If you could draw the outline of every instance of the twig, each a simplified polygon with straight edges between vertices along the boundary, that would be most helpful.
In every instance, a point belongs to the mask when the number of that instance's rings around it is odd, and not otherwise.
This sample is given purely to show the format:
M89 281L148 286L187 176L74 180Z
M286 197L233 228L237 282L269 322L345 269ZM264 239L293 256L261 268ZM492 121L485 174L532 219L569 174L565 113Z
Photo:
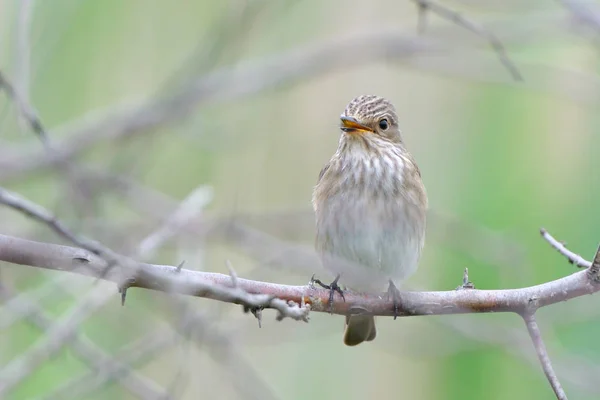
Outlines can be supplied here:
M0 181L12 180L39 169L49 167L74 157L98 143L141 134L173 121L177 121L195 111L197 107L209 103L214 104L246 97L286 84L293 83L301 79L308 79L342 68L367 64L380 60L405 60L416 55L434 51L446 50L451 44L446 41L425 40L396 32L367 32L300 47L269 57L223 68L205 75L184 85L182 89L160 99L152 99L142 103L124 106L78 120L61 129L57 129L53 152L46 157L38 157L36 151L21 151L15 156L10 155L0 162ZM361 54L360 58L354 57L357 53Z
M158 330L160 331L151 333L118 350L119 357L118 361L114 360L106 362L101 362L105 365L100 372L92 371L76 377L62 385L50 393L44 395L43 399L58 399L63 400L67 398L74 398L79 399L86 398L86 395L104 386L113 379L120 379L121 376L126 373L126 369L118 367L121 366L140 364L154 357L158 354L173 346L178 340L177 336L172 331L162 330Z
M108 367L114 370L118 370L120 374L115 374L116 379L133 394L145 399L167 399L166 393L157 384L138 373L131 367L123 363L107 354L99 347L86 337L80 334L75 334L70 341L70 345L75 353L93 369L95 374L103 372ZM32 301L25 301L21 300L20 307L26 306L30 311L27 319L39 328L46 331L50 331L54 322L43 310ZM0 284L0 297L5 302L11 298L9 292L4 286Z
M14 209L39 222L43 223L60 236L76 245L101 257L110 255L111 251L97 243L89 239L77 235L73 232L48 211L39 205L30 201L15 193L0 187L0 203Z
M558 400L567 400L567 397L555 373L540 332L534 313L525 313L523 316L525 322L530 336L535 348L539 360L542 366L544 372Z
M19 114L28 124L31 129L39 138L46 147L49 147L49 138L47 133L35 111L27 104L1 70L0 71L0 89L3 89L9 98L13 101L17 108Z
M540 233L545 240L555 249L564 256L566 257L569 262L579 268L589 268L593 265L591 262L586 260L582 257L574 253L567 249L565 245L553 237L543 228L541 228Z
M434 321L454 332L470 342L471 349L479 344L486 346L497 346L501 347L514 356L525 361L533 367L539 368L540 364L537 355L529 352L531 340L528 334L521 329L506 325L506 321L501 322L483 321L476 320L471 316L438 319ZM570 357L563 354L558 357L554 355L554 363L557 374L561 376L561 381L569 383L572 387L597 396L600 392L600 388L594 382L600 374L600 367L589 360L579 357ZM452 348L453 352L461 350L458 348ZM444 332L444 337L449 336Z
M137 250L137 256L146 259L152 258L155 249L156 249L193 220L198 219L204 209L212 200L213 196L213 188L202 185L193 190L178 206L174 212L168 217L164 224L141 241Z
M56 323L52 327L44 336L29 349L17 358L4 365L0 371L0 398L5 398L9 391L26 377L30 375L40 364L63 347L73 336L77 327L92 313L101 307L105 303L104 299L107 297L106 288L102 286L96 286L82 299L75 305Z
M487 40L492 48L496 53L501 63L508 71L514 80L522 82L523 78L519 70L508 56L502 42L491 32L479 25L467 19L457 12L430 0L411 0L417 4L419 11L420 21L424 21L426 11L430 11L466 29Z

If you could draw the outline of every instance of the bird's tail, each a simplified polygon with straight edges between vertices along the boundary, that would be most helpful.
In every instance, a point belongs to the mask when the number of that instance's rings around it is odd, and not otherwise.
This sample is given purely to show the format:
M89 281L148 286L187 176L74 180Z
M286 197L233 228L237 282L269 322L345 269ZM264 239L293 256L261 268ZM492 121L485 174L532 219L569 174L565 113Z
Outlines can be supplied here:
M344 336L344 343L349 346L354 346L366 341L372 341L376 336L375 317L371 315L353 315L346 318L346 328Z

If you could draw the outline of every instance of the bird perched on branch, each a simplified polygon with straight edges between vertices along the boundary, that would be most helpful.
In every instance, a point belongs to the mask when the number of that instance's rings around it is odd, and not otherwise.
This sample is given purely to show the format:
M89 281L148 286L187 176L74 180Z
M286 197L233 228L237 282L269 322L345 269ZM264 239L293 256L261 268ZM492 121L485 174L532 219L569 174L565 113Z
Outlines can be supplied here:
M345 285L355 290L370 292L380 292L388 285L388 294L393 297L396 316L401 296L393 281L401 281L415 272L423 248L428 200L419 169L415 161L404 145L398 123L398 116L392 104L386 99L371 95L364 95L351 100L341 116L341 135L337 151L321 171L313 195L313 205L316 215L316 246L325 267L337 276L331 285L322 285L331 289L331 301L335 290L344 295L337 283L340 275ZM369 314L369 310L354 308L351 315L347 317L344 344L351 346L373 340L376 335L374 316Z

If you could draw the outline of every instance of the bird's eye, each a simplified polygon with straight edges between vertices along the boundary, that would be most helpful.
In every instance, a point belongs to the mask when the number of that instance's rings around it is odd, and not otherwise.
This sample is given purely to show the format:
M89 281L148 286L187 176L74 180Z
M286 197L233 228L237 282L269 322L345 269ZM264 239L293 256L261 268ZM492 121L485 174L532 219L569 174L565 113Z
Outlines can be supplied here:
M383 130L387 130L389 126L388 121L387 119L381 119L379 122L379 128Z

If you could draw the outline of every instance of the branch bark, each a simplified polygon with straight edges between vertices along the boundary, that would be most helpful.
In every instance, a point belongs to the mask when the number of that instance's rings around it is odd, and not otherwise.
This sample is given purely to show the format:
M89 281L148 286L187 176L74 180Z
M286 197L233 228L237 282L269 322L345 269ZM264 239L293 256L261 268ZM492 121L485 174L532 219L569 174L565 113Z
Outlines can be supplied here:
M238 278L230 267L230 275L189 270L176 266L141 263L116 253L109 248L73 233L44 208L0 187L0 202L46 225L58 234L83 248L79 248L36 242L0 234L0 260L16 264L77 273L116 282L122 294L122 302L128 288L136 287L207 298L243 305L245 311L251 311L260 320L260 309L271 308L278 311L278 320L288 317L298 320L308 321L309 310L347 315L357 309L368 310L372 315L391 316L441 315L480 312L513 312L523 316L545 373L558 399L567 398L553 369L534 316L538 308L600 291L600 247L591 263L568 250L564 244L554 238L545 230L541 229L542 237L571 263L586 269L547 283L519 289L495 290L475 290L465 270L462 286L453 291L423 292L404 292L399 307L384 295L345 291L343 299L329 303L330 290L317 289L313 285L293 286L242 279ZM31 363L26 361L13 362L9 371L12 381L0 386L0 392L4 392L21 379ZM54 337L67 339L71 336L70 319L52 329ZM45 350L45 346L37 346L29 357L35 361ZM81 318L81 305L72 314ZM100 304L92 298L85 303Z
M67 246L36 242L0 234L0 260L16 264L25 265L53 270L66 271L108 280L127 286L195 296L244 305L249 308L264 307L278 309L280 318L287 317L306 321L308 309L301 304L309 305L311 311L330 312L328 290L314 288L309 285L295 286L236 278L237 287L230 275L181 269L176 266L139 263L134 267L130 264L112 268L106 273L107 261L85 250ZM524 315L531 310L532 301L539 308L599 291L600 285L586 270L549 282L534 286L516 289L494 290L465 289L461 290L418 292L404 292L402 298L403 302L400 306L400 315L406 316L496 312L512 312ZM395 313L392 301L381 295L346 291L345 302L335 297L331 313L347 315L354 306L371 310L374 315L391 316Z
M562 387L554 370L541 335L534 313L530 313L523 316L525 322L530 336L534 345L535 349L544 372L558 400L568 400L566 395Z

